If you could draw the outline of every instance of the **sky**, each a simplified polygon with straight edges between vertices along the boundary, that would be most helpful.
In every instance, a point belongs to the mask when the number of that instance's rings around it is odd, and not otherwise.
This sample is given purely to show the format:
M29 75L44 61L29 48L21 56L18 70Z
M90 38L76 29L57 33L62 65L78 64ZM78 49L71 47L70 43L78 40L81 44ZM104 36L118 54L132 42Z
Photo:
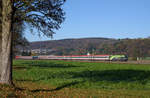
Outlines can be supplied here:
M51 40L55 40L73 38L80 38L99 37L114 38L118 39L127 38L145 38L150 36L150 0L67 0L67 1L63 7L66 14L64 23L61 24L61 28L55 32L57 33L53 35L53 39L43 36L39 38L38 35L34 35L30 33L28 32L30 32L27 28L25 35L26 38L30 41L38 41Z

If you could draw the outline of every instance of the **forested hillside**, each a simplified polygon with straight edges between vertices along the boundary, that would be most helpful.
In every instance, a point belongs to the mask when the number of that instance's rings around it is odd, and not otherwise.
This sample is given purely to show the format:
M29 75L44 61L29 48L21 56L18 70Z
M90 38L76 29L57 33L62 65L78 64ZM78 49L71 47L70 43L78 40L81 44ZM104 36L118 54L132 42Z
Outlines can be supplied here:
M53 50L48 54L51 55L84 55L88 53L93 54L125 54L131 57L146 57L150 56L150 40L149 38L141 39L118 39L100 38L84 38L80 39L71 39L55 40L45 41L31 42L29 47L28 45L26 49L49 49Z

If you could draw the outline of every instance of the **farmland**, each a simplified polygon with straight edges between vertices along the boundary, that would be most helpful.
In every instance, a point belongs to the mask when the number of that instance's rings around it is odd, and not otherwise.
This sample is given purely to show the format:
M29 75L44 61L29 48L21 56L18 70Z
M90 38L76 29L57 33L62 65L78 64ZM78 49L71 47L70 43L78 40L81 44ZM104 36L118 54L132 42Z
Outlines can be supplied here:
M92 98L99 97L118 98L122 97L133 98L137 97L140 98L150 97L150 66L145 64L123 64L107 62L108 63L102 62L96 62L98 63L90 62L86 62L64 61L60 61L50 60L52 61L44 60L14 60L13 67L13 81L15 85L15 87L10 87L6 85L0 85L0 96L17 97L22 96L27 97L25 96L31 97L35 96L56 97L66 98L67 97L83 98L92 97Z

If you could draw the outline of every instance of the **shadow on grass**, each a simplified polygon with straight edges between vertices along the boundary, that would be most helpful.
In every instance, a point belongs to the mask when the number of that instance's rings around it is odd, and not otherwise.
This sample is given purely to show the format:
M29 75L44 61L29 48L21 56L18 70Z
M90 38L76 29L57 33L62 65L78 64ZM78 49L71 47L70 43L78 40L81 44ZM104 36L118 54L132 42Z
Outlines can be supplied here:
M26 79L15 79L15 81L22 82L36 82L40 80L38 80Z
M18 70L24 70L31 69L29 67L21 66L13 66L13 69Z
M83 82L83 81L80 82L78 81L74 82L73 82L62 85L54 89L41 89L31 90L31 92L40 92L42 91L47 92L51 92L60 90L64 88L72 86Z
M24 91L26 90L32 92L32 93L45 92L51 92L60 90L64 88L72 86L83 82L85 81L79 81L81 82L77 81L74 81L76 82L72 82L70 83L64 84L54 89L40 89L30 90L26 88L20 88L16 86L14 86L15 90Z
M68 68L79 67L81 66L75 66L70 64L69 66L69 64L65 65L61 64L46 64L38 63L40 64L36 63L38 64L30 64L30 66L38 67L43 68Z
M138 81L136 82L147 83L145 82L150 81L150 71L134 70L106 70L102 71L86 71L75 73L68 73L73 75L72 79L73 78L81 78L86 79L86 80L95 82L98 81L103 81L118 82L131 82Z
M67 87L69 88L69 87L80 84L81 82L81 84L85 82L95 82L95 83L99 81L113 82L114 83L125 82L129 83L130 82L135 82L135 81L141 84L146 84L144 83L150 82L150 71L138 70L110 70L96 71L92 71L86 70L88 71L76 72L68 72L67 74L71 75L73 79L78 78L82 79L80 78L82 78L83 81L77 82L78 81L69 83L65 84L67 83L65 83L58 87L54 89L39 89L31 90L31 92L41 92L39 91L50 92L60 90ZM62 75L63 77L63 74ZM67 79L67 76L66 77Z

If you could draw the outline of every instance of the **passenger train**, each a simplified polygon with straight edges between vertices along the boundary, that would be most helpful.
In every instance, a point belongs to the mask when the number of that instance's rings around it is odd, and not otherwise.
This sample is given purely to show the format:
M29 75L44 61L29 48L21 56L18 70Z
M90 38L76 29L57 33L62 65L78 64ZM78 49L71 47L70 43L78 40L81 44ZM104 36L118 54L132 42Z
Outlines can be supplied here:
M128 59L129 58L125 55L72 55L70 56L16 56L16 59L29 59L29 60L31 59L36 60L34 59L41 60L84 60L99 61L127 61Z

